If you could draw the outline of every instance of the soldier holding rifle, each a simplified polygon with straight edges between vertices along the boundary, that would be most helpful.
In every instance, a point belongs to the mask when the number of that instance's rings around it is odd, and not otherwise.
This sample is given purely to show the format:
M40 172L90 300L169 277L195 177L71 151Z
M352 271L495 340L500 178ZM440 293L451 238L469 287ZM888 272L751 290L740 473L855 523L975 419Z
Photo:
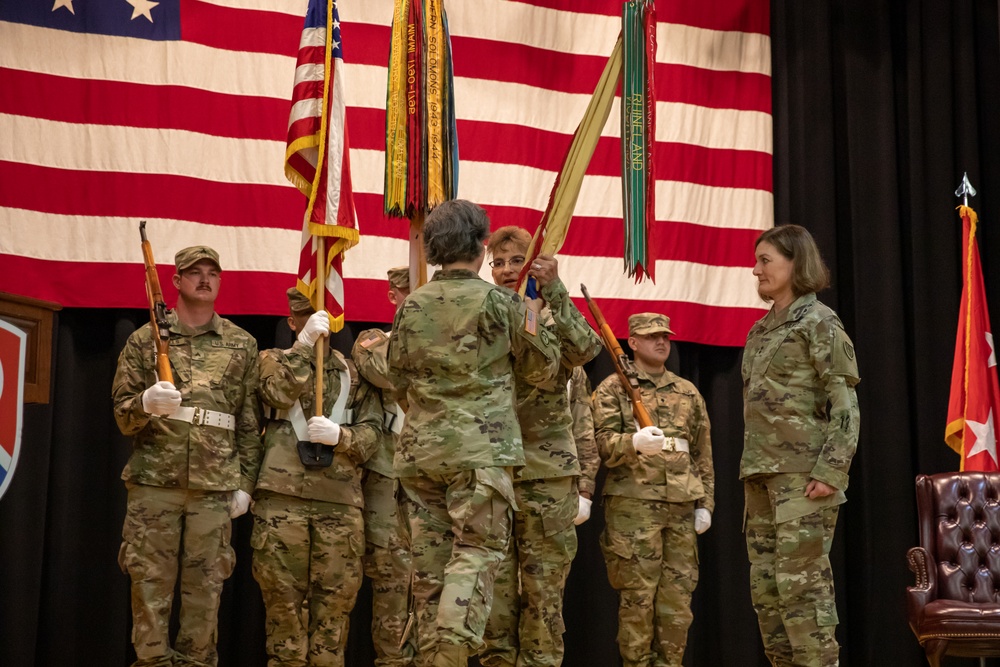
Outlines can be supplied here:
M635 356L634 368L622 354L611 353L619 372L603 381L596 391L595 428L599 452L609 471L604 489L606 526L601 542L611 585L620 593L618 643L624 667L681 666L692 616L690 603L698 578L696 533L704 533L711 525L714 483L709 420L703 398L693 384L666 369L665 363L671 351L669 317L655 313L641 313L629 317L629 345ZM595 316L600 325L604 319L596 311Z
M257 383L257 347L254 337L213 311L222 278L218 252L206 246L187 247L176 254L173 286L180 292L175 311L168 313L163 305L152 256L144 237L144 251L152 271L147 271L148 291L154 305L154 321L133 332L120 355L112 389L115 418L122 433L133 437L133 450L122 475L129 493L119 563L132 579L133 642L138 666L217 665L216 631L219 602L224 580L232 573L236 556L230 544L232 518L247 512L262 456L254 391ZM180 625L175 644L171 646L169 628L175 585L180 577ZM163 333L160 346L153 342Z

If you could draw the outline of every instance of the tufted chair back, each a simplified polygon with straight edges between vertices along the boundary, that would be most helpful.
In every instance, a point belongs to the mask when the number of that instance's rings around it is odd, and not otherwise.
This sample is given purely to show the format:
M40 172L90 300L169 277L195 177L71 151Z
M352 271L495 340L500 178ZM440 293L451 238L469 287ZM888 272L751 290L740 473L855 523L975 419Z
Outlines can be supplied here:
M916 574L917 585L908 589L908 606L910 625L927 654L929 664L936 666L944 654L978 657L1000 655L1000 473L964 472L917 476L916 484L920 545L908 553L911 569Z

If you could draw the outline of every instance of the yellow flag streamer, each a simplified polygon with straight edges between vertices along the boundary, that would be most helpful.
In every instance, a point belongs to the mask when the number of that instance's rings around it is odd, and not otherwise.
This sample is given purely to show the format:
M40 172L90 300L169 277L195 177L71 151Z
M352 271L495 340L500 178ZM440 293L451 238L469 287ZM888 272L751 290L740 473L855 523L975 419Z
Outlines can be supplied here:
M427 208L432 209L449 198L446 194L444 140L446 104L445 96L447 71L446 49L447 45L447 36L445 31L442 0L425 0L425 29L427 37L426 54L426 82L427 126Z
M583 178L609 116L622 71L622 37L619 36L583 118L575 133L569 150L550 196L549 205L533 237L527 253L527 258L517 291L523 296L528 282L524 278L533 258L540 254L557 254L565 241L582 185Z
M407 127L407 117L406 96L400 92L405 90L407 70L407 21L408 0L397 0L394 4L394 15L392 27L389 72L386 103L386 145L387 149L384 193L387 210L395 208L401 211L405 209L405 202L408 159L406 147Z

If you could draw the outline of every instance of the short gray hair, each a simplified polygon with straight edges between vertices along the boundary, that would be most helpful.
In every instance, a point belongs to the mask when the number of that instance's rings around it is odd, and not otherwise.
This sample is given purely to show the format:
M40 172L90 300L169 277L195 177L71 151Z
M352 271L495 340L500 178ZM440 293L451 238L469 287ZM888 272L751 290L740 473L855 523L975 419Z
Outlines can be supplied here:
M445 265L476 260L484 251L484 243L488 237L490 222L485 210L476 204L466 200L450 200L439 205L428 215L423 229L425 250L428 263L435 265Z

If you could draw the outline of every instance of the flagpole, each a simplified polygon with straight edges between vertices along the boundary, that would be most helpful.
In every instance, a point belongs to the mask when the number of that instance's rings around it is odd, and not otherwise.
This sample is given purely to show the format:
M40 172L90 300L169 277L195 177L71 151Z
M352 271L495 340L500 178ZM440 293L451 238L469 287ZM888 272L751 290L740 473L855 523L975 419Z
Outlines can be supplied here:
M321 335L317 340L315 348L316 369L315 376L315 416L323 416L324 360L324 350L327 340L327 335ZM320 305L320 310L325 309L325 286L326 276L325 267L326 261L325 237L321 235L314 238L317 244L316 293L314 303Z
M415 289L427 283L426 259L423 238L423 227L425 215L422 210L416 210L410 220L409 247L409 263L410 285Z

